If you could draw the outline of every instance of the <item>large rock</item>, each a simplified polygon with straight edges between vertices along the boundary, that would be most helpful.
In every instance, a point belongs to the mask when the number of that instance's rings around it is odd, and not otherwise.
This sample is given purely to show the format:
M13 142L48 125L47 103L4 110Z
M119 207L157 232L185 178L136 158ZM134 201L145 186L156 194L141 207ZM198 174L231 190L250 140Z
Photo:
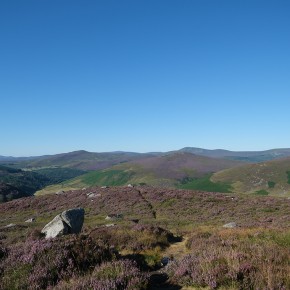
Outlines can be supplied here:
M65 223L69 226L71 230L70 233L79 233L81 230L83 225L84 219L84 214L85 212L83 208L75 208L77 209L73 209L65 211L61 214L61 216Z
M52 238L63 235L70 234L76 234L80 232L82 228L84 220L84 209L82 208L74 208L76 209L72 209L65 211L58 215L50 222L43 228L41 232L45 234L47 239L48 238Z

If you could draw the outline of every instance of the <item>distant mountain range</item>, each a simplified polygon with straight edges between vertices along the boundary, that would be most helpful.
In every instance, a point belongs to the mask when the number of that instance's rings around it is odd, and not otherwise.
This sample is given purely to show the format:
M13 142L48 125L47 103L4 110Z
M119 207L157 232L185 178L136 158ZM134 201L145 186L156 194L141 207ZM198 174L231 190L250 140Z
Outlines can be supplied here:
M47 155L35 157L10 157L0 156L1 169L0 174L0 182L8 185L19 189L20 194L15 194L16 198L22 195L30 195L37 191L41 193L55 192L61 189L78 189L84 187L100 185L101 186L125 185L129 183L133 184L196 189L208 191L231 192L239 192L273 194L282 193L287 194L289 190L287 173L290 169L290 149L274 149L263 151L231 151L220 149L212 150L190 147L186 147L179 150L167 152L141 153L129 152L112 152L98 153L88 152L83 150L53 155ZM269 168L269 173L263 173L263 167ZM7 195L7 187L5 187L5 195ZM271 179L269 174L274 175Z
M232 151L221 149L210 150L206 149L191 147L186 147L178 151L186 152L198 155L210 157L215 158L221 158L251 162L261 162L276 159L290 156L290 148L278 149L274 149L262 151Z
M75 168L83 170L98 170L106 168L119 163L126 162L146 157L151 157L155 154L147 153L118 152L94 153L81 150L72 152L53 155L48 155L36 157L0 157L0 162L5 163L10 161L10 165L13 165L17 167L28 168L58 167L62 167Z
M52 155L34 156L26 157L0 156L0 162L16 162L26 166L32 167L55 166L64 166L88 170L94 170L104 168L111 165L143 158L146 157L152 157L166 155L176 152L184 152L207 157L227 159L249 162L259 162L277 159L290 156L290 148L273 149L262 151L232 151L221 149L213 149L213 150L194 147L185 147L178 150L166 152L151 152L147 153L127 152L120 151L96 153L82 150Z

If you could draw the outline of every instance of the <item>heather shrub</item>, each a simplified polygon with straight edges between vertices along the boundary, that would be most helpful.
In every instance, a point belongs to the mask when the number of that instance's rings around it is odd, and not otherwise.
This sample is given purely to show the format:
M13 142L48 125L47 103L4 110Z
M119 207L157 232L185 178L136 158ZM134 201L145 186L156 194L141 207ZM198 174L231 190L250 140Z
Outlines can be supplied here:
M0 277L2 276L4 269L4 265L3 261L4 259L7 255L7 250L0 242ZM1 290L1 285L0 288Z
M148 250L142 255L148 269L155 269L160 267L160 262L162 258L162 254L160 252L160 248L157 247L157 248L150 250Z
M5 257L7 253L7 249L2 245L0 243L0 261Z
M75 275L80 275L92 270L96 265L100 264L104 261L112 260L115 256L107 246L98 244L89 237L83 236L74 236L69 238L63 238L51 240L46 240L42 239L36 240L29 239L24 243L10 247L7 257L2 262L4 266L4 270L0 281L3 289L43 289L56 284L62 280L66 280Z
M150 249L153 249L157 247L162 248L168 247L173 237L172 233L166 230L159 227L153 226L137 224L131 227L124 227L118 226L106 228L107 227L98 228L92 231L89 235L95 239L95 240L99 240L109 244L115 247L119 250L127 250L131 251L138 252Z
M72 279L69 283L61 282L56 288L56 289L71 290L69 289L78 290L85 290L89 289L100 290L129 290L146 289L147 285L147 276L141 273L136 264L136 262L129 260L118 260L120 261L106 262L95 268L91 275L82 277L78 277L77 279Z
M290 266L289 261L290 255L290 251L289 247L281 247L272 240L258 237L251 233L244 233L241 229L234 231L223 231L211 234L202 232L196 233L188 240L187 246L192 252L179 261L172 262L167 269L172 281L177 281L183 285L199 287L209 287L212 289L222 287L238 289L290 289Z

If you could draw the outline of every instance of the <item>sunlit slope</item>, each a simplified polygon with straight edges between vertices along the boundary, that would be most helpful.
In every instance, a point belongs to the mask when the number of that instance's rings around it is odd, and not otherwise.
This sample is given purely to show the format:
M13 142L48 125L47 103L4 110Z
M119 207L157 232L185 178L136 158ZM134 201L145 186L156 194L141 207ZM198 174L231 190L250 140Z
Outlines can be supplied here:
M214 182L223 182L230 183L234 191L238 193L248 193L265 194L286 195L290 195L290 158L288 157L286 158L277 160L254 164L250 164L241 166L235 168L227 169L216 173L210 178Z
M145 185L168 187L178 187L180 183L184 184L196 178L200 178L208 174L227 168L239 165L240 162L228 160L210 158L187 153L173 153L167 155L147 158L140 160L119 164L103 170L90 172L86 174L64 182L60 184L48 187L37 193L40 194L54 192L61 190L78 189L91 186L117 186L131 184Z

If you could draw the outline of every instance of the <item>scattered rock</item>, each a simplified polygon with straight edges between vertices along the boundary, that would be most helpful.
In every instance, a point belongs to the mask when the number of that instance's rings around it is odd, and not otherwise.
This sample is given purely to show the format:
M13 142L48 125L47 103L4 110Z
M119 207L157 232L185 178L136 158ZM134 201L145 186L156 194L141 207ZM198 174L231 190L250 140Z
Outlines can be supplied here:
M167 265L168 265L169 261L170 263L170 258L168 257L163 257L161 260L161 266L163 267Z
M129 187L133 188L134 186L132 184L128 184L127 187Z
M105 220L120 219L121 219L123 218L123 214L110 214L106 216Z
M92 193L89 193L87 194L88 198L92 198L96 196L95 194L91 192Z
M35 218L31 218L25 221L26 223L30 223L35 222L36 219Z
M114 224L107 224L104 226L108 227L112 227L116 225Z
M64 194L65 192L61 190L61 191L56 192L55 194L58 195Z
M12 223L10 224L9 224L3 227L4 228L10 228L18 226L17 225Z
M102 186L101 189L103 189L110 188L108 186Z
M76 209L72 209L65 211L58 215L50 222L43 228L41 232L45 234L47 239L48 238L52 238L63 235L70 234L76 234L80 232L82 228L84 219L84 209L82 208L74 208Z
M226 228L233 228L237 227L237 224L234 222L229 222L231 223L224 224L223 227Z

